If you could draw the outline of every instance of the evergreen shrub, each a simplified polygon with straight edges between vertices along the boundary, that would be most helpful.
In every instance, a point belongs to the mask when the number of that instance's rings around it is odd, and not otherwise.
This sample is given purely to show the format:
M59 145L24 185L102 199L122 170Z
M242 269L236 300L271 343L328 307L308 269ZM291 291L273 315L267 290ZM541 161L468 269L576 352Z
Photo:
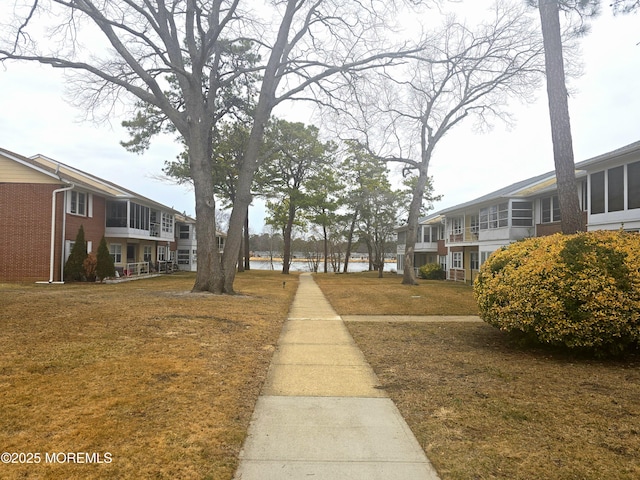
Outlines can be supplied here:
M87 245L85 239L83 226L81 225L76 236L75 241L64 267L64 281L83 281L85 278L85 270L83 264L87 256Z
M446 279L446 273L439 264L429 263L419 267L419 274L420 278L425 279L438 280L442 280Z
M482 266L474 285L474 293L478 303L481 319L505 331L520 331L544 344L564 346L574 349L585 349L601 354L621 354L631 346L640 344L640 235L618 231L596 231L572 235L557 235L533 238L514 243L492 254Z
M106 240L104 235L101 240L97 251L96 260L96 268L95 272L98 279L102 281L106 278L115 276L115 268L113 260L108 249Z

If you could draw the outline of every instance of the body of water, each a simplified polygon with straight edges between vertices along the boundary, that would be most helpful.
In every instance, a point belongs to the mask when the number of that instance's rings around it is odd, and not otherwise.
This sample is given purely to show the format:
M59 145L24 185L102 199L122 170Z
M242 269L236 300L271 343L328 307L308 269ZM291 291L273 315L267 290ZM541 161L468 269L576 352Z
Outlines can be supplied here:
M268 260L256 260L252 259L250 263L252 269L263 270L269 270L282 271L282 262L273 260L273 263ZM305 261L293 261L290 267L290 271L307 272L312 271L309 263ZM348 272L358 272L367 271L369 266L368 262L355 262L349 261ZM396 270L396 262L386 262L384 270L387 271ZM319 273L324 271L324 262L321 262L318 268ZM340 267L340 272L343 272L344 266L342 263ZM328 267L329 272L333 271L331 264Z

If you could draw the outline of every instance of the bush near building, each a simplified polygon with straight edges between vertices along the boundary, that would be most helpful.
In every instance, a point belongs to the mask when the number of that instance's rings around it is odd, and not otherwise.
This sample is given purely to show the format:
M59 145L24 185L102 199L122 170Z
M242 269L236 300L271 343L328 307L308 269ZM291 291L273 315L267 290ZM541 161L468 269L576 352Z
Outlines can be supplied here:
M474 285L474 291L482 320L504 331L520 331L544 344L564 346L574 349L584 349L603 354L619 354L640 343L640 235L618 231L596 231L570 235L557 235L527 239L510 245L496 252L483 264Z
M442 280L446 279L446 273L439 264L434 264L426 264L420 267L419 268L419 274L420 278L424 279L435 280Z

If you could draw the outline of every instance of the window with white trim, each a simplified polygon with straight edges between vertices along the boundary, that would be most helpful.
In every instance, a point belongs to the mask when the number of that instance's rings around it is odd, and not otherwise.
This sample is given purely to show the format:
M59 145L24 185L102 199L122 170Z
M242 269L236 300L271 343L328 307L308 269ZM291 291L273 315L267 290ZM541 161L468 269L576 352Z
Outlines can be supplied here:
M480 252L480 265L484 264L493 252L491 251L484 251Z
M512 226L517 227L528 227L533 226L533 206L532 202L528 201L513 201L511 206Z
M110 256L111 256L114 263L115 264L121 264L122 262L122 245L120 244L110 244L109 247Z
M157 260L160 261L165 261L166 259L166 246L158 246L157 249Z
M463 267L463 253L461 252L453 252L452 255L452 268L455 269L462 269Z
M508 225L508 202L504 202L504 203L493 205L480 210L479 221L480 230L493 229L507 227Z
M74 191L70 191L68 213L83 216L87 216L87 194L80 192Z
M152 247L149 245L145 245L143 248L143 261L146 262L151 262L152 260Z
M130 202L129 209L129 227L133 229L146 230L147 232L150 228L150 208L136 203L134 202Z
M179 227L179 238L182 239L189 239L190 237L190 226L187 224L180 224Z
M477 252L470 252L470 269L473 270L478 270L479 268L479 253Z
M554 194L554 196L541 199L541 223L551 223L560 221L560 212L558 196Z
M463 217L455 217L451 219L451 233L454 235L462 234L463 230Z
M177 263L180 265L189 265L190 263L190 251L187 249L181 249L177 250Z
M174 218L173 215L163 212L162 215L162 232L167 233L173 233Z

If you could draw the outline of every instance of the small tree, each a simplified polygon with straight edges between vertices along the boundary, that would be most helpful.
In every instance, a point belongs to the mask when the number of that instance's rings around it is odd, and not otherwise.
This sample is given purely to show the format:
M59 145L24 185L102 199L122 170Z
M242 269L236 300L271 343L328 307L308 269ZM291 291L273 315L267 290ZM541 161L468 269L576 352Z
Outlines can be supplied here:
M65 281L82 281L84 278L84 267L83 263L87 256L87 247L84 232L82 224L79 229L69 257L65 264L64 277Z
M83 263L84 274L86 281L91 282L95 282L96 278L97 258L95 253L92 252L88 254Z
M97 263L95 272L98 279L102 281L106 278L115 276L115 268L114 264L113 259L110 254L108 249L106 240L103 236L100 242L97 252Z

